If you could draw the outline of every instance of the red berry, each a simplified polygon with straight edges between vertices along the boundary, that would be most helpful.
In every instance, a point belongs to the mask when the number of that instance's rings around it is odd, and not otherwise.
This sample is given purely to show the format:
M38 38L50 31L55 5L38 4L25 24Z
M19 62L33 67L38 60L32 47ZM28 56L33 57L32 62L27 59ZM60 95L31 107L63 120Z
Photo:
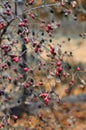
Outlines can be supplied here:
M58 67L58 72L61 73L63 69L62 67Z
M60 75L59 74L58 70L57 72L56 70L56 76Z
M28 23L28 19L24 19L23 21L24 23Z
M59 66L61 65L61 62L59 60L56 65Z
M17 120L18 118L18 116L14 115L13 116L14 120Z
M30 13L29 16L34 19L35 19L35 15L32 13Z
M11 81L13 79L10 77L8 77L8 80Z
M0 23L0 29L1 31L4 27L4 23Z
M19 27L23 27L24 26L24 22L20 22L18 25Z
M79 66L77 69L77 71L80 71L81 70Z
M52 30L52 28L51 24L48 24L47 27L49 30Z
M26 66L24 69L24 72L28 72L28 68Z
M44 99L44 100L47 105L49 104L49 100L46 96Z
M51 37L52 37L52 33L50 32L47 34Z
M24 41L27 43L31 41L27 38L29 37L24 37Z
M47 93L43 93L39 96L43 97L47 97L49 95Z
M23 79L23 75L19 75L21 76L18 78Z
M18 57L14 57L12 60L16 62L16 63L19 62L19 58Z
M49 33L49 29L50 28L46 27L46 32Z
M61 6L63 6L64 8L65 4L64 1L63 3L62 1Z
M73 79L70 81L73 83L76 81Z
M66 77L68 75L65 73L63 73L63 76Z
M69 84L71 86L74 84L70 81Z
M39 50L36 46L35 51L36 54Z
M3 126L3 124L0 124L0 128L4 127Z
M39 85L42 86L43 84L42 80L41 82L40 80Z
M69 89L67 87L65 90L65 93L69 93Z

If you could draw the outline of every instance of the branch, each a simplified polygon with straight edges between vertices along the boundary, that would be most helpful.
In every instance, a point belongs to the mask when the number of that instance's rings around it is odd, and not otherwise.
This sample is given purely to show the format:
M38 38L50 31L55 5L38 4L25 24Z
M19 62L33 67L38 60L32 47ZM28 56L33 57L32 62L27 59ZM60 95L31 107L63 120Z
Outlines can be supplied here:
M17 2L15 0L15 14L17 17Z
M7 24L5 28L3 30L0 36L0 43L3 36L6 32L8 28L13 21L15 19L11 19L8 23L7 21Z
M85 15L86 15L86 11L83 7L81 3L79 3L79 6L80 10L78 11L80 11Z
M60 3L56 3L54 4L50 4L42 5L35 7L34 7L30 9L29 10L29 11L38 9L48 7L56 6L60 6Z
M42 109L40 108L44 109L43 108L45 109L47 107L48 109L52 109L51 108L50 106L47 106L45 108L44 102L40 101L36 102L26 102L23 104L21 103L17 104L19 103L12 104L8 107L9 106L2 108L1 107L1 112L4 112L4 114L6 110L11 110L12 114L15 115L21 116L22 115L24 111L32 115L38 114L36 113L38 112ZM61 103L82 103L86 102L86 93L82 93L84 94L80 94L76 96L73 95L65 97L61 99ZM42 108L39 107L40 105L41 107Z
M0 15L2 18L3 19L7 22L7 20L0 12Z
M80 94L76 96L73 95L64 97L63 99L62 97L62 102L72 103L76 103L83 102L81 103L86 102L86 93L82 93L84 94Z
M42 8L50 7L54 6L58 6L59 8L60 4L61 3L57 3L53 4L43 4L39 6L28 9L28 12L30 12L30 11ZM25 9L24 12L27 12L27 9Z
M42 4L46 5L44 4L46 3L45 0L42 0Z

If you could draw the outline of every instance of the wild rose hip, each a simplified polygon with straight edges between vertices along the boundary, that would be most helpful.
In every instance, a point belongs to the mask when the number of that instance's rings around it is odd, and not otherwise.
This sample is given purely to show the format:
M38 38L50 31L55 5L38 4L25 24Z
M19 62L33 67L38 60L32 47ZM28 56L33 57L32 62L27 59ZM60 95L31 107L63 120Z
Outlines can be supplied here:
M18 57L15 57L11 59L17 63L18 62L19 62L20 59Z
M3 22L1 23L0 24L0 30L2 30L5 26Z
M24 26L24 22L20 22L18 25L19 27L23 27Z
M2 126L4 125L0 123L0 128L4 127Z
M50 32L47 34L51 37L52 37L52 33Z
M50 31L48 27L46 27L46 32L49 33L49 31Z
M18 116L14 115L13 114L13 119L16 120L18 119Z
M34 0L26 0L26 2L30 5L32 5L34 2Z
M24 69L24 72L28 72L28 68L26 66Z
M44 100L47 106L49 104L49 100L46 96L44 99Z
M23 21L24 23L28 23L28 19L24 19Z
M52 28L51 24L48 24L47 26L48 30L52 30Z
M73 84L74 83L70 81L69 84L69 86L72 86Z
M74 78L70 80L72 81L70 82L74 83L75 82Z
M61 6L63 6L64 8L65 4L64 1L63 3L62 1Z
M24 41L27 43L29 43L31 41L27 38L29 37L24 37Z
M42 86L43 85L43 81L40 81L39 84L39 86Z
M66 88L65 91L65 93L69 93L69 88Z
M58 67L58 72L61 73L63 69L62 67Z
M11 81L12 81L12 77L8 77L8 80Z
M36 54L37 53L38 53L39 50L37 46L34 50Z
M33 19L35 19L35 15L33 13L29 13L29 16Z
M56 65L56 66L60 66L61 64L61 62L59 60Z
M49 95L47 93L43 93L39 96L43 97L47 97Z
M80 71L81 70L79 66L77 69L77 71Z
M24 78L23 75L20 75L19 78L22 79Z
M50 51L51 54L55 54L55 48L51 46L50 47L51 50Z
M56 72L56 76L59 76L60 73L57 71Z

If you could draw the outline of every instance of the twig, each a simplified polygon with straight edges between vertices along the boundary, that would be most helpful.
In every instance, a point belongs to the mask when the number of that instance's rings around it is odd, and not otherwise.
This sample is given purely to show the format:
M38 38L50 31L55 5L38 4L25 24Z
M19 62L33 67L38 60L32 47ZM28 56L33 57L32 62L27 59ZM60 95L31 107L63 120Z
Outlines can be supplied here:
M5 26L0 36L0 43L3 36L6 32L11 23L12 23L14 19L12 19L7 23L6 28Z

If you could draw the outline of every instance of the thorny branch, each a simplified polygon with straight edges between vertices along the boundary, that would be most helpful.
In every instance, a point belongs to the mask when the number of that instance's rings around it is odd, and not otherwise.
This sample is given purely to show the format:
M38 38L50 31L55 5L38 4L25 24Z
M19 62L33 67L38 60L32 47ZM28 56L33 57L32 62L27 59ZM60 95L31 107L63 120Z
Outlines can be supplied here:
M24 110L30 113L30 112L34 113L35 110L38 110L38 107L41 106L43 107L44 103L43 101L42 103L40 99L40 101L35 103L31 102L31 104L29 101L26 103L25 99L22 105L22 103L21 101L18 105L18 103L14 103L9 106L11 107L6 107L2 108L2 111L5 111L7 108L7 110L14 109L14 112L16 112L16 107L17 109L17 110L21 108L23 108L22 111L23 113L24 111ZM70 97L69 96L61 99L61 103L64 102L74 102L72 103L79 102L85 102L86 100L86 94L83 95ZM39 6L30 8L31 9L27 10L24 10L28 12L29 11L29 12L37 9L50 7L54 6L58 6L59 8L60 4L61 3L49 4L45 4L45 0L43 0L43 4ZM6 20L4 16L0 14L0 15L7 23L7 24L3 30L2 31L0 37L0 43L2 40L3 34L4 36L6 32L11 23L14 21L14 18L9 21L10 22L6 21ZM28 65L27 61L23 58L22 58L24 63L24 65L25 63L28 68L33 68L31 69L35 70L37 66L36 65L36 64L33 66ZM53 59L55 60L54 67L55 68L56 63L60 57L60 56L62 52L57 51L57 53L55 54L57 57ZM25 79L23 83L18 82L22 85L21 86L31 78L32 79L34 78L31 76L27 76L26 81ZM37 55L37 58L41 58L40 59L41 62L43 59L44 63L46 61L40 54L39 52ZM28 50L23 50L20 56L18 57L22 57L27 51ZM17 18L18 18L20 22L23 22L22 18L19 16L14 17ZM45 49L50 52L50 49L49 49L43 45L40 45ZM33 45L34 40L30 39L30 43L31 41ZM35 87L35 84L31 86L34 90ZM13 13L17 15L16 10L16 6L15 9L15 13ZM37 96L39 96L39 93L42 93L41 89ZM35 96L35 92L34 94L33 92L31 96ZM23 45L25 45L26 46L23 40L22 39ZM59 96L55 95L56 97L55 99L59 98L57 97ZM29 75L28 71L26 75ZM63 65L65 64L62 60ZM69 77L72 77L72 74L70 74L71 76ZM4 83L4 80L1 82ZM52 85L49 82L50 86ZM52 50L52 46L50 46L51 48ZM27 88L25 91L27 92ZM51 111L53 110L51 107ZM50 106L46 106L49 107L50 109ZM51 68L50 68L51 70L53 69ZM24 31L24 26L23 29ZM23 66L22 68L24 69ZM54 77L55 79L55 74ZM54 94L56 93L52 93ZM50 63L49 64L50 66ZM47 77L47 74L46 75Z

